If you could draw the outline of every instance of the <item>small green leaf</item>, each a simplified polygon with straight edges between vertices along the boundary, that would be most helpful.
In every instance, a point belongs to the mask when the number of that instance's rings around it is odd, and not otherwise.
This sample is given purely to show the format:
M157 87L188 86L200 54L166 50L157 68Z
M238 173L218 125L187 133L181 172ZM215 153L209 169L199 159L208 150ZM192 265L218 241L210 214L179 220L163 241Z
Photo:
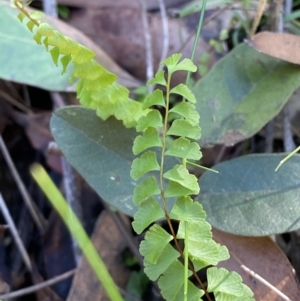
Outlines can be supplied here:
M36 33L33 38L39 46L40 44L41 46L42 42L41 40L42 36L40 34Z
M72 59L72 60L74 63L75 64L81 64L89 62L89 61L95 57L95 53L91 50L83 46L81 46L79 51L76 53L71 55Z
M58 66L58 59L60 54L59 52L59 48L57 47L53 47L50 51L51 56L53 61L56 66Z
M92 59L92 60L86 63L80 64L79 65L77 64L74 65L73 74L71 74L75 77L80 78L84 78L90 80L94 80L102 76L105 72L104 68L98 64L95 60Z
M71 59L71 55L64 55L60 60L63 67L62 74L66 73L68 64L70 63Z
M165 107L165 103L163 95L163 92L160 90L156 89L144 99L143 105L143 109L146 109L152 106L156 105Z
M196 103L196 99L195 96L189 88L184 84L180 84L171 89L170 94L176 94L180 95L189 101L193 103Z
M159 187L158 187L156 179L154 176L152 176L144 180L138 185L135 187L133 195L133 203L137 205L138 205L143 201L149 197L153 195L156 195L160 193Z
M183 196L179 198L178 199L175 204L170 213L170 218L178 220L183 221L198 223L205 221L206 217L206 214L202 207L203 206L198 203L193 202L193 200L188 196Z
M48 37L45 37L42 42L44 45L47 52L49 47L48 42Z
M67 43L67 42L65 38L61 33L56 30L53 30L53 32L54 34L48 37L48 45L56 46L60 48L65 46Z
M168 71L172 70L172 68L173 68L177 65L179 61L182 56L182 54L180 53L175 53L169 57L161 63L161 65L165 65L168 69Z
M17 17L18 17L18 18L22 23L23 21L26 17L26 15L24 13L20 12Z
M199 145L195 142L190 142L190 140L186 138L182 137L181 137L173 141L170 147L166 152L165 155L194 160L199 160L202 156Z
M151 263L152 264L156 264L164 249L173 238L173 237L160 226L156 224L155 224L148 230L145 236L145 240L142 241L140 245L140 252L144 257L145 262Z
M166 86L166 81L164 76L164 72L163 70L159 70L155 75L155 77L151 79L147 82L147 85L159 84L165 86Z
M191 190L181 185L178 182L170 181L169 182L167 189L165 193L165 197L169 198L172 197L176 197L184 195L197 194L198 194L198 190Z
M169 244L165 247L155 265L147 262L144 262L144 267L145 267L144 271L151 281L156 281L161 274L170 266L172 262L176 260L180 255L180 253L176 250Z
M162 145L161 139L159 137L157 129L150 127L148 128L147 128L143 135L144 136L137 136L134 141L133 148L133 153L136 155L145 150L146 149L153 147L161 147Z
M210 265L217 265L221 261L227 260L229 258L229 254L227 248L217 243L212 239L211 226L205 221L201 221L197 223L192 222L188 222L188 229L189 237L188 235L189 243L189 248L188 253L193 262L195 270L197 271ZM177 239L185 239L185 227L184 222L180 222L177 234Z
M239 297L239 300L251 300L255 301L252 291L248 287L242 283L242 279L240 275L235 272L228 272L225 268L221 268L212 267L207 270L207 277L208 285L207 290L214 293L214 295L219 295L216 300L226 300L225 298L226 296ZM249 297L251 299L245 299ZM230 300L232 299L227 299Z
M139 209L135 214L134 216L134 220L132 223L133 228L137 234L141 234L144 230L146 228L152 223L164 217L165 216L164 212L161 207L155 199L151 197L148 198L140 204Z
M194 175L190 174L188 170L182 165L177 164L170 170L166 172L163 176L164 178L178 183L184 187L192 191L194 191L194 195L199 193L199 186L197 180L197 179Z
M197 140L198 139L201 137L201 131L199 125L192 125L189 121L185 120L177 119L176 121L175 119L167 133L167 135L172 135L177 136L186 137Z
M49 24L45 23L41 23L39 26L38 30L37 32L42 36L49 37L54 36L54 32L53 28L51 28Z
M136 181L146 173L150 171L156 170L160 170L160 167L157 161L156 154L156 153L152 151L148 151L143 154L140 158L136 158L133 162L131 168L130 177L131 175L132 179Z
M147 127L151 127L158 128L162 127L163 123L162 122L162 117L159 111L157 110L151 110L147 115L140 118L137 124L136 129L138 131L142 131L146 129Z
M188 280L187 299L189 301L196 301L203 300L199 298L204 295L204 291L195 286L190 280ZM184 300L184 287L182 286L175 299L173 300L176 301L180 301Z
M35 12L31 12L30 15L31 18L37 20L39 20L45 17L45 14L43 12L39 11L33 11Z
M197 70L197 66L190 60L191 59L185 58L173 68L172 68L171 72L173 73L177 71L186 71L195 72Z
M200 117L198 112L196 111L195 106L190 103L186 102L180 102L179 104L174 107L169 111L170 113L173 112L178 114L182 116L192 124L195 125L199 125L199 123Z
M81 45L77 43L73 40L67 37L65 37L66 44L60 45L60 53L63 54L68 55L75 54L79 52L82 46Z
M158 282L158 285L161 290L162 296L167 300L175 300L176 297L179 293L181 288L182 288L184 281L184 267L180 261L176 260L175 260L163 274L160 278ZM189 275L191 275L191 271L189 271Z
M37 25L32 21L30 19L30 22L29 20L27 24L26 24L28 28L31 32L33 32L33 28Z

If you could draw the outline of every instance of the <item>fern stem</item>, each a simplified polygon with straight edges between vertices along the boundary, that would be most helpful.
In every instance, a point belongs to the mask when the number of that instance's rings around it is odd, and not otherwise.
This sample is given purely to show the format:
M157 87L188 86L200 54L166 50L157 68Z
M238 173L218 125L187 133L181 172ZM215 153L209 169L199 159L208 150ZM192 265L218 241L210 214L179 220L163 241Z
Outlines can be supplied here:
M188 234L189 236L188 229L188 222L185 221L184 224L185 228L185 232L184 249L184 301L187 301L188 289L188 265L189 267L188 260L188 250L189 246Z
M176 237L176 233L175 232L168 212L165 195L163 178L164 168L164 160L166 148L166 136L168 125L169 106L170 100L170 91L171 75L169 72L167 77L166 92L166 101L165 110L166 108L164 119L164 123L162 137L162 149L161 153L160 174L160 185L161 195L163 206L164 211L167 222L177 250L178 250L183 258L184 258L183 252L180 246Z
M28 18L37 26L41 25L40 24L39 21L36 20L32 18L28 12L24 8L20 0L14 0L14 5Z
M168 122L169 107L170 95L170 88L171 74L168 73L167 79L166 92L166 96L165 115L163 128L162 139L161 164L160 162L160 184L161 196L164 209L165 215L168 221L170 220L166 204L163 179L164 167L164 160L166 148L166 137Z

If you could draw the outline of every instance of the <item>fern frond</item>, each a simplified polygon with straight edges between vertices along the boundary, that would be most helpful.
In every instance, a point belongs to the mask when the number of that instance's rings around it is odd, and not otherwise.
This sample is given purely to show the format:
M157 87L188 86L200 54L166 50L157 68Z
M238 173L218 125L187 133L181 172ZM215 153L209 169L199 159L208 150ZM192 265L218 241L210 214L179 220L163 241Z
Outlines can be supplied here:
M53 62L57 67L60 63L63 75L66 71L68 66L72 63L73 69L71 76L71 81L76 80L76 88L77 96L83 106L95 109L98 115L104 120L111 116L115 116L118 120L122 120L126 127L135 127L138 120L148 112L147 108L143 109L141 104L129 98L129 90L120 85L116 81L117 77L97 63L94 58L95 56L94 52L82 45L71 39L66 37L46 23L40 21L44 14L36 12L30 14L20 0L14 0L14 4L20 11L18 17L21 22L25 22L29 30L34 33L34 39L37 44L45 46L46 50L50 53Z
M199 300L205 293L207 300L211 301L209 293L213 293L216 301L231 301L242 300L253 301L253 293L241 282L241 278L235 273L229 273L226 269L209 268L230 257L227 248L215 242L212 237L211 227L206 220L206 214L200 204L193 201L190 195L198 194L200 189L197 178L189 172L186 166L188 160L199 160L202 155L198 143L189 139L199 140L201 133L199 122L199 115L194 106L196 99L188 87L182 84L170 89L170 82L172 74L178 70L195 71L195 66L190 60L186 59L180 62L181 54L175 54L164 61L164 64L168 70L166 77L163 71L159 71L147 84L158 84L165 87L166 93L164 98L162 91L156 90L144 99L143 107L150 110L148 114L140 119L136 127L137 131L143 133L134 139L133 153L142 155L133 161L131 168L131 175L134 180L144 179L135 187L132 201L140 207L134 217L133 228L139 234L152 224L145 236L145 240L141 242L140 251L144 258L145 272L152 281L157 280L163 297L168 301ZM164 163L165 155L179 158L182 162L167 170ZM182 96L185 100L170 109L169 104L170 93ZM202 284L196 273L203 268L207 268L208 285ZM162 217L166 218L170 228L170 234L155 222L159 221ZM167 203L172 196L178 198L169 213ZM172 121L169 127L169 114L176 114L179 118ZM156 106L165 107L165 113L163 119ZM179 222L179 226L176 234L171 221ZM195 285L190 279L191 274L199 281ZM173 142L167 143L171 136L177 137ZM154 148L160 152L160 160L157 152L148 149ZM184 248L182 251L179 242L183 240ZM156 199L160 193L160 202ZM178 258L184 259L183 264Z

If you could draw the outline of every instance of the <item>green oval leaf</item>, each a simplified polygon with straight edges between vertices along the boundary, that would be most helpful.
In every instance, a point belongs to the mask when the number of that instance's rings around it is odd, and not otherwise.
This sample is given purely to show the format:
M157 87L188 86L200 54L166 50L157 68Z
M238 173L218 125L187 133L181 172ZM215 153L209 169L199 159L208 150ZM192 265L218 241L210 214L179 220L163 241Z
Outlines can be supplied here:
M245 44L241 44L234 49L214 66L210 72L205 76L194 86L193 92L198 100L196 107L201 116L200 123L202 130L201 145L218 144L232 145L249 137L256 133L269 121L280 112L280 110L300 84L300 67L262 54Z
M200 178L201 194L195 199L203 205L208 217L208 220L214 227L230 233L248 236L263 236L293 231L300 228L300 208L299 204L300 186L300 155L296 155L288 161L275 173L275 168L286 155L264 154L260 155L248 155L219 164L213 168L220 172L218 174L207 172Z
M122 123L113 118L104 121L97 117L94 110L80 107L66 107L61 109L56 110L51 120L51 129L55 140L67 159L77 170L94 190L108 203L125 213L132 216L136 212L137 208L132 202L132 196L133 190L136 184L129 176L130 172L130 165L134 158L132 151L132 145L136 132L125 128Z

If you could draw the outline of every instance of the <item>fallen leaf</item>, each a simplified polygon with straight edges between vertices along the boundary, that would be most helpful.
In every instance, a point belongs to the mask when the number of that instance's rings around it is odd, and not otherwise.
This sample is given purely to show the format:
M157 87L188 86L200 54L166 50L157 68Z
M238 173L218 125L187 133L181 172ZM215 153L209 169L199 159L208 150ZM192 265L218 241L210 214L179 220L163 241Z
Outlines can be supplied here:
M258 51L267 55L289 62L295 64L300 64L300 51L299 53L300 45L300 37L295 35L286 33L266 32L261 32L253 36L252 40L245 40L249 45Z
M104 211L100 216L95 226L94 232L92 236L92 240L99 254L105 263L107 268L109 271L117 286L124 289L129 278L129 270L127 270L122 262L121 252L126 248L127 243L124 237L112 219L108 212ZM106 296L103 288L99 282L86 259L84 257L79 265L70 293L66 301L80 301L84 300L103 301L110 301Z
M263 284L244 271L240 266L244 265L266 280L280 291L286 295L292 300L298 300L300 292L297 280L295 274L291 265L284 253L281 250L269 237L246 237L234 235L213 229L213 236L216 241L226 246L228 249L231 256L229 260L222 262L217 266L224 267L230 270L238 272L242 277L245 284L251 288L255 295L255 299L261 301L280 301L283 299Z

